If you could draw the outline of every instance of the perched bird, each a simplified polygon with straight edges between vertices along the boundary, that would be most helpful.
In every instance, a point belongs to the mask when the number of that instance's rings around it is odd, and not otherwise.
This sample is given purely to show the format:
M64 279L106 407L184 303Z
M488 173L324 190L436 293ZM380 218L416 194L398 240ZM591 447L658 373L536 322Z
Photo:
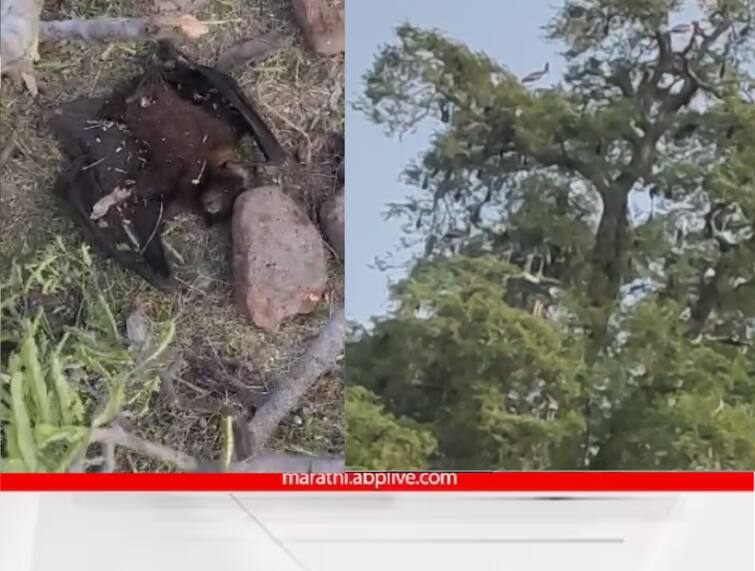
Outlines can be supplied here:
M456 228L450 228L444 235L444 239L452 240L457 239L461 239L467 236L468 232L462 229Z
M533 72L529 74L522 78L521 83L524 84L533 83L538 81L548 74L549 70L549 62L546 62L544 69L539 71Z
M608 14L605 18L603 26L603 36L606 37L609 35L613 21L618 18L618 14L612 13L614 14Z
M445 101L440 103L441 121L444 123L448 123L450 119L450 110L448 102L445 102Z
M674 34L685 34L697 29L694 23L685 23L681 24L675 26L669 31Z

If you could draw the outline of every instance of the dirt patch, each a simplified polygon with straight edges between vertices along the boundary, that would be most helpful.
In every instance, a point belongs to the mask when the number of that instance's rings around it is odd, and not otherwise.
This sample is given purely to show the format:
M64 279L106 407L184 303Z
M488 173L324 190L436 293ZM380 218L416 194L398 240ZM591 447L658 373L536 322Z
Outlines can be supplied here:
M304 49L288 3L275 0L250 0L244 3L217 0L203 4L196 14L200 19L226 22L212 26L211 32L197 41L178 46L202 63L213 63L219 54L240 40L276 31L291 38L289 47L251 68L233 69L232 74L246 94L252 98L294 160L281 167L267 167L251 142L244 145L244 161L259 174L257 184L278 184L301 203L314 221L321 204L337 190L334 162L326 142L330 133L343 131L343 57L319 57ZM314 314L287 320L274 338L249 325L232 300L230 228L228 223L208 229L193 215L182 215L169 224L164 235L182 288L171 295L154 291L139 278L98 257L95 262L104 275L108 293L120 301L121 322L135 303L141 304L152 320L175 319L177 326L174 348L184 354L222 362L243 362L255 372L249 383L253 388L285 372L320 329L335 305L343 301L343 269L335 257L329 260L329 304L323 304ZM64 164L55 140L41 124L42 110L79 96L99 96L111 89L118 81L140 72L139 61L149 47L136 44L103 45L63 43L40 45L40 95L36 102L4 80L0 95L0 149L13 137L16 150L2 165L0 199L0 272L5 276L13 259L23 259L59 236L74 247L83 237L68 219L52 193L53 180ZM340 373L320 379L270 443L273 449L292 452L339 453L343 451L343 383ZM135 433L205 459L215 458L219 449L221 411L182 410L156 398L148 415L132 428ZM97 0L46 2L43 19L99 16L138 16L155 13L155 3L133 0L119 3ZM196 366L186 363L178 373L175 389L186 399L210 398L212 403L237 412L243 408L237 391L205 387ZM121 451L117 469L142 471L165 470L170 468Z

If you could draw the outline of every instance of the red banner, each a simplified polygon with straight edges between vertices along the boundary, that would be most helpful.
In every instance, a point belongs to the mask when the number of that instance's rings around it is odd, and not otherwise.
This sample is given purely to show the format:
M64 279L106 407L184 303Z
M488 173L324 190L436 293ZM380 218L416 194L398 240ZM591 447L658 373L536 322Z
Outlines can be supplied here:
M348 472L337 474L6 474L0 475L0 491L241 491L328 492L404 491L415 492L675 492L751 492L755 490L755 474L747 472L400 472Z

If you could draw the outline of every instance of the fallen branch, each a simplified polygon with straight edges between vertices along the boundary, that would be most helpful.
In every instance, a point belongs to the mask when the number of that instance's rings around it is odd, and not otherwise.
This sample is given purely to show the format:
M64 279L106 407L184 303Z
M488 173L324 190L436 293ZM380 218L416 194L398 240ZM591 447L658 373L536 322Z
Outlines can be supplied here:
M149 18L123 18L101 17L85 20L76 19L57 21L44 21L39 23L39 37L41 41L56 41L71 40L89 42L152 40L184 38L195 39L209 32L208 22L203 22L191 15L181 15L179 16L157 16Z
M157 444L128 433L118 426L110 426L112 427L95 429L92 434L91 443L100 443L106 447L109 445L126 447L135 452L174 466L183 471L194 471L198 466L198 462L192 457L184 453L163 445Z
M227 470L223 470L218 461L203 462L192 472L203 473L217 473L221 472L238 473L339 473L344 471L345 462L343 456L316 456L275 453L258 454L243 461L231 463Z
M215 67L220 71L227 72L233 68L242 65L250 65L264 58L266 58L280 51L284 46L285 35L279 32L274 31L257 38L254 38L235 44L218 56Z
M320 457L314 456L267 453L257 455L240 462L235 463L230 466L229 472L254 473L338 473L344 471L344 458L336 456L324 456Z
M337 360L344 350L345 344L345 331L346 327L344 309L340 308L333 315L303 356L295 365L287 378L280 381L270 395L266 403L258 409L248 427L250 434L252 454L259 454L279 424L291 411L314 382L321 376L334 368Z

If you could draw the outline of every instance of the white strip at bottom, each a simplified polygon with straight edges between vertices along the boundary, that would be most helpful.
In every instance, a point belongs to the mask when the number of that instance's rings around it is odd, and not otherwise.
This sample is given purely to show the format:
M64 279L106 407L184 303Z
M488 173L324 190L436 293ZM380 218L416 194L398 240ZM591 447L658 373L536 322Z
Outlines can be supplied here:
M65 494L41 494L31 571L213 571L294 570L333 571L425 569L462 571L484 569L515 571L686 571L753 571L753 494L739 493L650 494L570 494L571 499L546 499L518 494L474 494L460 493L344 494L254 493L224 494L109 493Z

